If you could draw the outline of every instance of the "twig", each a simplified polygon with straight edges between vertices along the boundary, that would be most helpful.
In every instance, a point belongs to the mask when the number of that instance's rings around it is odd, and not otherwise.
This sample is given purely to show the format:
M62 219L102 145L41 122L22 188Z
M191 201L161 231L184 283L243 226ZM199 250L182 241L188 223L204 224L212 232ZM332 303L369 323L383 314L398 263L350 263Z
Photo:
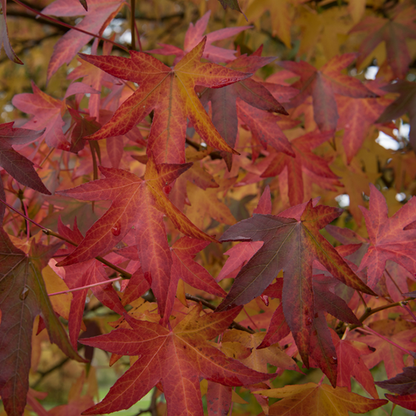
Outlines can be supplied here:
M40 371L36 372L40 375L39 379L31 386L34 390L40 384L45 377L54 371L60 368L66 364L70 359L68 356L61 361L47 370L43 372Z

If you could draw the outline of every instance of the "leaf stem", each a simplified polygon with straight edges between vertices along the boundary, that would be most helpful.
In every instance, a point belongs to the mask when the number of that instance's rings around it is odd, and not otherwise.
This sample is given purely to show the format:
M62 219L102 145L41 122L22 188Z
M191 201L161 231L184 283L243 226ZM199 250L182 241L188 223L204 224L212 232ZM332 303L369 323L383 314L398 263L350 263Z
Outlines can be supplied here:
M16 3L25 8L31 11L37 15L43 17L43 18L60 25L70 29L73 29L80 32L99 39L105 41L109 42L123 50L127 52L128 52L128 49L122 45L101 36L84 30L70 25L66 23L48 16L33 8L23 2L19 0L14 0Z
M122 280L124 278L122 277L116 277L118 278L111 279L104 281L84 286L66 290L64 291L52 293L48 294L48 296L53 296L70 293L94 287L103 285Z

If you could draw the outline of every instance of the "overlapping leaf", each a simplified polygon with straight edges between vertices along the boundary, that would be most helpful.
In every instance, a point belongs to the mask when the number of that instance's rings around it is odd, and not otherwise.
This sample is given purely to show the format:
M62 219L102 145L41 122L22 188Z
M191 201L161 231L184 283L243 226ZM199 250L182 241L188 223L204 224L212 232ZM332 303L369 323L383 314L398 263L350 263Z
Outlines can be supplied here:
M197 416L204 415L199 387L200 377L228 386L238 386L257 383L273 376L257 372L246 367L234 359L227 358L224 354L207 342L221 333L230 325L239 310L201 315L201 307L196 306L171 330L152 322L138 321L128 317L129 323L133 329L120 328L100 337L82 340L83 344L101 348L117 354L140 356L131 368L117 381L103 401L94 407L84 412L84 414L96 414L107 413L128 408L143 397L155 385L161 381L168 406L168 416L191 414Z
M405 395L416 394L416 367L403 367L403 373L398 374L394 377L388 380L377 382L376 383L378 386L400 395Z
M38 138L43 134L43 131L36 131L19 128L13 128L14 122L8 123L0 124L0 166L4 168L9 174L21 184L29 187L39 192L46 194L51 194L44 185L33 167L33 162L21 155L13 149L12 145L20 145L32 142Z
M1 3L2 8L0 18L0 50L3 46L5 51L8 58L15 63L23 65L23 63L18 57L11 46L8 34L7 23L7 0L2 0Z
M184 163L185 135L188 117L203 140L209 145L220 150L236 153L224 140L215 128L200 102L195 90L196 85L208 87L222 87L249 77L251 74L239 72L213 64L200 62L206 42L205 37L195 48L186 55L174 68L170 68L151 56L138 52L131 52L131 59L116 57L81 55L83 59L97 66L111 75L130 81L138 83L140 87L132 96L123 103L115 113L111 121L89 138L97 140L127 133L132 128L154 109L154 116L150 133L148 139L148 155L153 154L157 163Z
M166 55L176 55L175 63L187 53L191 51L195 47L202 41L206 30L211 13L210 10L195 23L195 25L191 22L185 36L184 45L183 50L173 45L159 44L162 48L147 51L148 53L152 53ZM234 60L236 51L222 48L212 45L213 42L232 37L245 30L251 28L251 26L241 26L233 28L225 28L210 33L206 35L206 45L202 56L212 62L217 63L226 62ZM233 3L238 5L237 0L227 0L231 4ZM235 10L241 11L239 8Z
M237 109L241 100L253 107L265 111L287 114L284 108L262 84L252 79L246 79L220 89L210 89L203 91L201 103L205 104L211 101L212 115L212 120L214 125L225 140L233 148L236 141L238 129ZM226 65L228 68L244 72L254 73L260 68L270 63L275 59L274 57L266 58L261 56L262 47L250 56L243 55ZM290 154L292 154L290 146L282 147L278 149ZM227 166L231 168L231 161L226 158Z
M79 2L68 2L64 0L56 0L41 11L43 14L64 17L81 16L85 16L81 22L77 24L77 28L87 31L91 33L98 34L118 12L122 5L120 0L112 0L105 2L98 0L88 0L88 8L87 12ZM64 63L69 64L82 47L92 39L92 36L73 29L72 29L59 39L54 48L54 52L49 63L47 75L48 81L52 76Z
M388 403L387 400L373 399L369 399L350 392L344 387L340 387L334 388L325 384L318 385L314 383L308 383L300 385L290 385L279 389L263 390L257 393L270 397L282 399L270 407L269 414L275 416L331 416L336 415L345 416L349 415L349 411L355 413L366 413L383 405Z
M411 59L407 46L406 39L416 39L416 26L414 22L416 15L416 10L412 7L407 7L395 13L394 18L385 18L377 16L368 16L360 22L352 29L350 33L359 32L365 32L367 36L361 44L359 49L360 55L357 61L358 67L376 47L380 43L384 41L387 49L387 62L391 67L396 78L404 78L408 70Z
M354 98L367 98L378 96L368 89L356 78L339 73L345 68L351 64L356 58L356 54L351 53L334 57L318 70L308 63L304 61L298 62L285 61L278 64L286 69L291 71L301 78L292 85L301 91L293 101L293 105L300 105L308 96L312 96L315 121L321 131L328 131L336 129L339 116L334 94L337 94Z
M50 258L61 245L44 246L32 243L29 256L14 246L5 232L0 229L0 309L1 313L0 350L0 392L6 410L9 416L21 416L24 410L29 384L28 380L31 358L32 330L35 317L41 315L47 328L51 342L56 343L63 352L71 358L82 362L83 360L73 348L70 343L62 324L55 314L49 299L41 273Z
M416 230L412 229L407 230L405 227L415 221L416 198L414 197L409 201L394 215L390 219L388 216L388 208L385 199L381 193L372 183L370 186L370 201L369 210L361 207L365 220L371 244L360 265L360 271L367 267L368 285L374 288L384 272L387 260L391 260L397 263L413 274L416 273L416 250L415 246L416 236Z
M236 279L228 295L217 310L223 310L247 303L261 294L272 281L280 270L284 270L284 281L282 298L284 315L293 334L304 363L308 365L309 342L314 315L314 296L312 288L312 262L316 259L335 277L347 285L365 293L374 294L355 274L327 240L319 234L320 229L340 215L341 211L337 209L324 206L313 207L311 201L306 204L296 206L282 213L278 216L266 215L256 215L229 228L221 237L220 241L264 241L263 245L259 250L241 270Z
M278 176L286 167L287 171L288 188L289 198L291 205L296 205L304 202L304 191L305 185L303 179L303 175L313 175L314 180L323 188L336 190L335 186L341 186L336 175L330 169L327 161L313 153L312 149L318 146L328 140L333 136L333 132L326 132L322 133L316 131L298 137L290 142L295 155L291 157L283 153L277 153L261 176L264 178Z

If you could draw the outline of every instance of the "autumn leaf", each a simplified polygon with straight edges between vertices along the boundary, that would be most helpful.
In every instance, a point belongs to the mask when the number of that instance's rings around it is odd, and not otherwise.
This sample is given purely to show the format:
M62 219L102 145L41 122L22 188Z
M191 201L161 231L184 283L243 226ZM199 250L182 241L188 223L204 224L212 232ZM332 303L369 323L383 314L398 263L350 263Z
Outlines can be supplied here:
M167 403L169 415L190 414L197 416L203 416L202 403L199 388L199 376L227 386L240 386L259 382L274 376L270 374L259 373L246 367L234 359L227 358L224 354L207 342L225 330L236 316L239 310L216 313L201 314L201 306L196 306L171 330L155 323L135 320L126 316L132 329L120 328L102 336L82 340L83 344L101 348L113 353L127 355L141 355L133 365L115 384L101 403L87 410L82 414L101 414L129 408L146 394L155 385L161 381Z
M354 98L337 95L336 99L338 110L340 117L338 120L338 126L344 129L343 144L347 158L347 163L350 163L353 157L357 154L369 132L371 127L375 123L384 123L377 120L383 111L390 102L390 100L384 97L368 98ZM366 87L375 92L378 90L377 85L367 83Z
M77 28L93 33L97 34L106 27L109 22L116 16L122 5L120 0L111 0L105 3L99 0L88 0L89 7L87 11L79 2L73 2L69 3L64 0L56 0L42 10L42 14L64 17L72 17L85 16L83 20L76 25ZM69 64L83 46L91 40L92 36L73 29L72 29L61 37L54 47L54 51L49 63L47 73L47 79L49 80L62 64Z
M300 136L290 141L294 156L289 156L281 152L277 153L261 176L265 178L277 176L286 168L287 170L287 176L290 205L295 205L303 203L305 194L304 189L306 185L303 180L303 175L313 175L313 179L323 188L336 190L336 186L341 186L336 175L330 169L327 161L313 153L312 149L327 141L333 136L333 132L323 132L315 131Z
M341 387L345 387L351 392L351 377L357 380L363 387L374 398L378 398L377 390L375 388L373 376L362 360L361 356L372 354L372 350L364 343L359 342L355 340L348 340L344 339L340 340L338 336L333 335L334 344L336 349L338 361L337 385Z
M153 154L156 163L184 163L185 134L188 117L197 132L206 143L214 148L232 153L236 153L231 147L227 145L215 128L199 100L194 88L198 85L209 87L222 87L249 77L252 74L242 73L213 64L200 62L206 42L206 37L172 69L151 56L138 52L130 52L131 59L119 57L96 56L80 54L82 58L114 76L137 83L141 86L135 93L120 106L111 120L89 139L98 140L126 133L154 109L154 116L148 140L147 155Z
M97 95L98 91L82 83L73 83L68 89L63 100L56 99L42 91L32 82L33 94L28 93L18 94L13 97L12 104L21 111L35 116L25 123L25 128L41 129L45 129L43 136L49 147L55 147L69 151L69 145L63 132L63 128L65 124L62 117L66 111L66 106L65 99L72 95L80 93L93 93Z
M8 58L15 63L22 65L24 64L18 57L11 46L8 34L7 23L7 0L1 0L1 4L2 8L0 18L0 50L3 46L5 51Z
M203 40L205 31L206 31L209 19L211 15L211 11L207 11L195 24L191 23L185 35L184 46L183 50L175 46L159 43L162 48L155 49L147 51L147 53L151 53L165 55L176 55L175 63L187 53L191 51L195 47ZM206 45L204 49L202 57L216 63L226 62L234 60L236 51L222 48L212 45L213 42L225 39L234 36L247 29L251 28L251 26L240 26L233 28L226 28L214 31L206 35ZM231 4L233 3L238 6L237 0L222 0L227 1ZM240 8L234 10L237 10L241 12Z
M399 395L412 395L416 394L416 367L404 367L403 372L388 380L376 382L377 385L382 388L390 391Z
M342 213L337 209L324 206L313 207L311 202L293 207L277 216L255 214L252 218L241 221L227 230L219 241L261 241L265 243L240 271L229 293L217 310L225 310L239 305L243 305L260 295L273 280L281 269L284 273L284 281L282 298L284 315L294 337L303 361L308 366L309 341L314 315L314 296L312 288L312 263L316 259L335 277L350 287L370 294L374 294L355 274L331 245L318 231Z
M176 287L177 281L180 278L193 287L220 297L225 297L226 295L225 291L219 286L205 268L192 259L196 254L207 246L211 242L197 240L187 237L183 237L176 241L171 248L172 258L172 274L171 283L174 287L174 293L176 293ZM173 284L174 280L176 280L176 284Z
M229 350L232 351L232 344L245 347L251 352L248 356L240 359L241 362L248 367L260 372L267 372L268 364L277 367L277 371L280 375L285 370L291 370L298 371L298 368L294 360L282 350L278 344L271 345L265 348L258 348L264 338L265 334L260 332L252 334L243 331L231 330L224 334L221 342L222 348L227 347L227 344L231 344Z
M318 385L314 383L309 383L298 385L291 385L276 389L258 391L256 393L270 397L282 399L270 407L269 414L273 416L334 416L332 415L348 416L348 412L359 413L365 413L388 403L388 400L376 399L368 399L357 394L348 392L347 388L341 387L334 388L325 384Z
M291 3L287 0L252 0L246 8L246 14L249 22L255 21L264 14L265 10L269 10L271 19L273 35L279 37L289 50L291 47L291 26L293 18L293 13L291 13Z
M407 113L408 113L410 121L410 125L409 140L411 145L415 150L416 146L416 114L415 110L416 96L416 83L404 80L400 80L393 84L388 85L382 88L388 92L401 94L398 98L385 109L376 122L380 123L384 123L400 117Z
M371 369L378 364L383 361L387 377L392 378L401 372L406 366L404 362L404 356L407 350L413 353L416 344L413 340L416 338L415 326L405 321L383 319L373 323L370 327L372 330L388 339L388 341L375 334L370 334L359 338L358 340L368 345L375 350L372 354L364 356L362 358L366 366Z
M214 125L225 140L233 148L236 142L238 129L237 109L241 100L251 106L264 111L281 113L287 115L286 111L282 106L267 89L261 83L249 78L219 89L206 89L201 94L201 102L205 105L211 101L212 115L212 120ZM228 68L244 72L255 72L259 69L275 60L275 57L261 57L262 48L260 48L250 56L242 55L233 61L227 64ZM231 160L228 160L226 155L226 162L229 169L231 168ZM292 155L291 149L284 148L283 151Z
M298 62L285 61L278 64L294 73L301 78L291 86L300 90L299 94L293 100L292 106L300 105L308 96L312 96L314 115L314 119L321 131L330 131L336 129L339 116L336 102L334 94L355 98L369 98L378 96L368 89L356 78L339 73L353 62L358 55L350 53L334 57L329 61L319 70L315 69L312 65L304 61Z
M415 410L416 412L416 394L409 395L395 396L397 395L386 394L385 396L391 401L396 404L410 410Z
M381 278L384 272L387 260L391 260L397 263L413 274L416 273L416 252L414 248L414 242L416 238L416 230L406 230L406 226L415 221L415 217L416 197L411 199L394 215L390 218L388 217L387 204L382 194L374 185L370 184L370 200L369 211L366 208L360 207L364 216L370 241L370 245L360 265L360 270L367 268L368 285L373 288Z
M398 78L404 78L407 72L411 59L407 46L406 39L416 39L416 26L414 23L416 16L416 10L412 6L395 12L393 18L385 18L377 16L367 16L352 29L349 33L361 32L365 32L367 37L361 42L359 52L360 54L357 60L358 68L380 42L385 42L387 53L387 58L386 62L391 66L394 76Z
M142 270L152 281L152 287L159 302L159 308L162 316L164 315L168 294L172 262L171 253L168 245L163 215L167 215L181 232L192 237L208 241L216 241L193 225L170 201L162 189L173 181L183 172L190 168L191 164L177 165L155 165L152 159L148 159L144 180L133 174L123 170L99 167L106 178L91 182L72 189L59 192L63 195L74 197L83 200L111 200L112 204L109 209L87 232L84 239L70 255L56 265L60 267L67 266L88 260L107 252L120 242L133 227L137 228L136 241L139 248L140 260Z
M25 157L20 154L13 149L13 145L21 145L29 143L39 138L44 133L42 132L19 128L13 128L14 121L9 123L0 124L0 166L4 168L9 174L21 184L29 187L39 192L50 195L50 193L44 185L33 167L33 163Z
M71 303L68 324L70 338L72 345L76 348L81 327L87 294L90 288L96 297L101 303L122 316L124 309L115 290L110 283L107 285L101 285L80 290L73 291L73 299ZM53 267L56 272L66 283L70 289L79 289L86 286L98 283L104 283L108 278L102 263L93 259L79 264L66 266L62 268L58 267ZM78 244L84 239L78 228L75 220L72 230L64 225L59 220L58 225L58 231L60 235ZM58 252L59 256L68 254L68 250ZM71 252L74 247L70 247Z
M41 316L47 328L51 342L56 343L67 356L81 362L85 362L72 347L62 324L55 313L49 299L41 273L42 269L46 266L49 259L56 251L60 245L45 246L32 242L28 255L14 246L5 232L0 229L0 299L1 321L0 344L0 366L2 370L0 374L0 391L5 408L9 416L20 416L24 410L29 384L28 380L31 358L32 331L34 320L37 315Z

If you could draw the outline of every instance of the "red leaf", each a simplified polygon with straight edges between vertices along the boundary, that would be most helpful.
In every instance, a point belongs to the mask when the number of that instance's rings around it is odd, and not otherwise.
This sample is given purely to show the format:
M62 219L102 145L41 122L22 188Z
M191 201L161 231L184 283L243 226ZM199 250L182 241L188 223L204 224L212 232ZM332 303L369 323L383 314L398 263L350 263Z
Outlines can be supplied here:
M224 354L207 342L225 330L232 322L239 310L201 315L201 307L196 305L174 329L170 330L152 322L138 321L128 317L129 323L133 329L117 329L106 335L82 340L83 344L101 348L113 353L129 355L141 355L134 364L116 383L101 403L86 411L82 414L95 414L108 413L128 408L139 400L155 385L161 381L168 406L168 414L178 414L186 411L197 416L203 416L202 403L199 388L199 377L228 386L240 386L259 382L274 376L249 369L237 361L226 357Z
M361 44L359 50L360 54L356 64L360 66L367 57L376 47L379 43L384 41L386 45L387 55L386 61L391 67L395 77L404 78L408 70L408 67L411 62L411 58L408 51L406 39L416 39L416 26L414 23L416 16L416 10L411 6L401 10L399 8L392 19L375 16L368 16L356 25L349 33L361 32L365 32L367 36Z
M340 215L340 210L324 206L313 207L311 201L306 205L296 206L278 216L255 214L252 218L242 221L228 229L219 241L263 241L264 245L259 250L240 271L229 293L217 310L225 310L236 306L245 304L261 294L272 281L280 270L284 270L283 303L283 309L286 320L293 334L304 363L308 366L309 339L314 316L314 296L312 288L312 262L316 259L335 277L351 287L369 294L374 294L355 274L339 255L329 242L322 237L318 230Z
M384 395L391 401L396 404L410 410L415 410L416 412L416 394L400 396L396 396L389 394Z
M29 256L14 246L5 232L1 228L0 233L0 308L1 312L0 351L0 391L5 408L9 416L20 416L24 410L29 385L28 380L31 358L32 330L35 317L41 315L48 331L51 342L56 343L63 352L71 358L81 362L85 362L72 347L61 322L56 315L50 302L41 273L42 269L46 266L49 259L56 251L60 245L43 246L32 243Z
M339 117L334 94L337 94L354 98L366 98L378 96L363 85L359 80L347 75L340 74L340 71L350 65L356 58L356 54L352 53L334 57L329 61L318 71L313 66L306 62L294 62L288 61L279 63L279 65L287 69L300 76L300 80L294 83L293 87L300 89L299 95L293 99L293 105L299 105L305 100L307 96L311 95L313 100L314 116L315 121L321 131L326 131L335 130L337 125L337 121Z
M99 0L88 0L88 11L86 11L80 2L61 0L56 0L41 11L43 14L56 16L69 17L74 17L85 16L81 22L76 25L77 28L85 30L91 33L97 34L103 30L107 24L118 12L122 5L121 0L111 0L105 3ZM89 35L73 29L64 34L54 46L54 51L50 60L47 73L48 81L52 76L64 63L69 64L83 46L89 42L93 37Z
M39 192L50 195L50 193L44 185L33 167L33 162L21 155L13 149L12 145L20 145L32 142L40 137L43 133L43 131L39 132L20 128L13 128L14 122L8 123L0 124L0 166L4 168L9 174L21 184L29 187Z
M185 161L184 156L186 121L188 117L195 129L207 144L220 150L236 153L231 147L226 144L212 123L195 92L195 86L199 85L207 87L222 87L249 77L252 74L242 73L213 64L200 62L206 42L206 37L172 69L148 55L140 52L130 52L131 59L116 57L81 55L82 58L114 76L137 83L141 86L132 96L123 103L115 113L111 121L100 130L88 138L97 140L127 133L133 126L139 122L153 110L155 114L148 140L148 155L153 154L157 163L181 163Z
M380 279L385 269L387 259L397 263L413 274L416 273L416 230L406 230L405 227L415 221L416 198L414 197L390 218L388 216L386 201L381 193L374 185L370 184L370 201L369 210L361 207L365 220L371 244L360 265L360 271L367 267L368 285L373 288Z

